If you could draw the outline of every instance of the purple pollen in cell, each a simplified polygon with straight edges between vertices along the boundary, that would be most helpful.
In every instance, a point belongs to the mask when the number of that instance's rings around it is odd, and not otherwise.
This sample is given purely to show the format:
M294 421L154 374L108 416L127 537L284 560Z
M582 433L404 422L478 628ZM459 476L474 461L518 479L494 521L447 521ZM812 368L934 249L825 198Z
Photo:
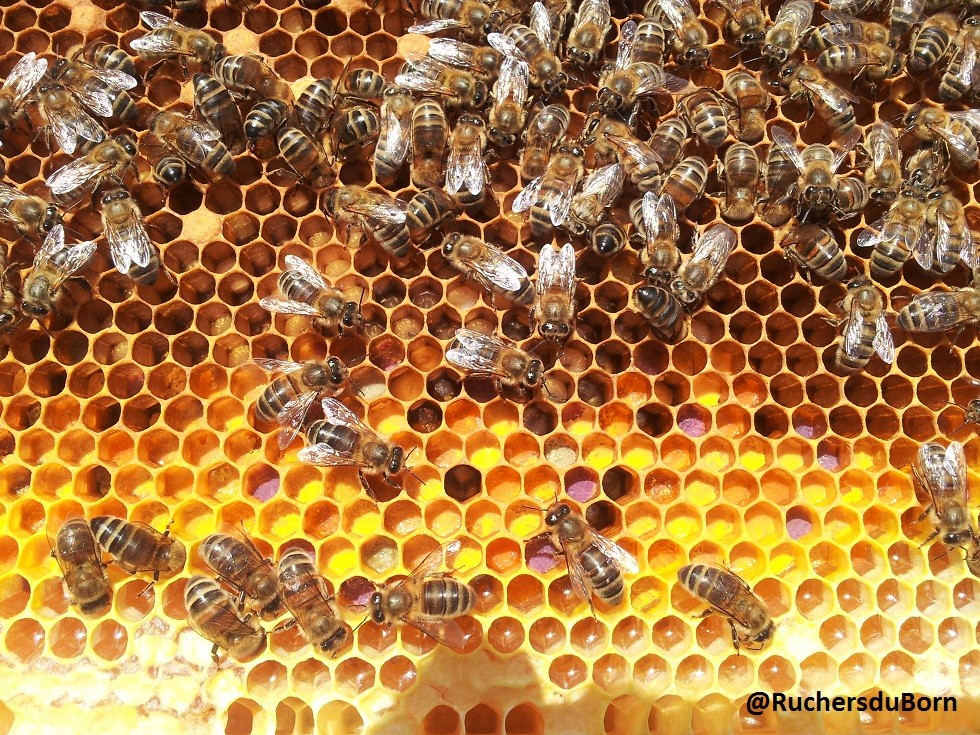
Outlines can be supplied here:
M815 431L813 426L806 424L802 424L794 427L798 435L802 436L801 437L809 439L815 437Z
M812 529L812 524L808 521L802 518L794 518L788 520L786 526L788 534L792 539L797 540L808 534Z
M544 539L538 539L528 542L526 549L526 555L528 567L535 572L543 574L548 572L556 566L558 562L558 553L548 541Z
M682 431L689 436L694 437L699 437L705 434L706 428L705 424L701 418L695 415L680 417L678 424Z
M274 497L278 492L280 485L280 481L277 476L263 482L257 486L252 496L261 502L266 502Z
M820 454L818 457L818 461L821 466L826 469L833 470L837 469L838 465L838 461L835 455L831 454Z
M569 497L578 502L586 502L590 500L595 496L597 487L595 482L590 479L581 479L575 481L567 487L567 493Z

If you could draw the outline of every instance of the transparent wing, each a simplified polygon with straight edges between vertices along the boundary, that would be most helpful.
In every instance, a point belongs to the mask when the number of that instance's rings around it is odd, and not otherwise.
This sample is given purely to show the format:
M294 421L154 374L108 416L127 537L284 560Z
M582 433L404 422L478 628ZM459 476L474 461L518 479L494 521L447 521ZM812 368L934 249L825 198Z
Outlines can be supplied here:
M407 156L410 145L410 126L403 121L395 112L387 101L382 104L381 111L381 126L378 138L384 141L384 149L392 160L399 164L403 162Z
M384 222L401 223L406 222L406 213L392 201L379 197L374 197L368 201L351 203L347 208L349 212Z
M410 612L402 619L436 641L454 650L461 650L466 645L466 635L457 620L451 618L447 619L434 619L422 618L414 615Z
M452 29L465 27L465 24L457 20L449 19L437 19L415 24L409 27L406 32L426 35L440 32Z
M141 267L147 266L153 256L154 246L150 239L134 203L128 216L121 226L104 219L104 229L111 256L118 270L122 273L128 273L131 264Z
M178 147L202 147L210 150L213 143L221 139L221 134L217 129L206 123L183 117L181 124L174 137Z
M285 405L277 417L277 421L282 428L278 437L278 444L281 450L285 450L302 429L306 417L318 394L314 391L306 391Z
M323 399L321 403L325 419L330 422L339 425L348 427L360 433L373 441L382 441L373 429L364 423L349 409L336 399L327 397Z
M583 180L579 195L583 196L596 197L604 208L612 206L618 199L622 191L625 180L625 172L621 164L617 162L603 167L592 172Z
M596 532L593 538L594 542L605 555L619 567L622 572L635 575L639 573L639 566L637 560L628 552L623 549L612 540Z
M566 561L570 581L574 592L577 596L586 601L590 600L592 589L592 585L582 563L579 555L572 552L563 544L562 548Z
M285 374L293 373L306 367L301 363L284 360L271 359L265 358L253 358L252 362L264 369L271 372L279 372Z
M674 93L693 91L694 87L689 81L666 72L659 66L650 62L638 62L633 68L642 66L646 71L641 76L642 81L634 87L634 94L640 96L653 94L662 90Z
M960 253L960 260L963 265L971 271L976 271L980 259L980 253L978 253L977 243L972 232L969 228L968 223L964 223L964 237Z
M114 91L134 89L138 84L138 81L129 74L118 70L87 66L86 73L100 80Z
M949 223L943 216L938 216L937 221L935 241L935 258L930 265L938 265L940 269L943 269L943 263L949 263L953 242L953 234ZM951 270L953 264L949 264L945 269L946 271ZM927 239L924 249L928 250L929 243Z
M953 479L957 487L962 488L963 492L963 501L964 507L968 507L967 488L967 463L962 445L956 441L952 441L946 449L943 459L943 468Z
M423 579L434 575L441 571L443 566L450 566L446 556L457 553L461 546L460 540L454 540L444 544L427 554L422 560L398 586L405 584L409 579Z
M305 281L313 285L318 289L324 289L328 287L325 281L316 269L311 266L307 261L295 255L286 255L284 260L287 270L295 272Z
M562 179L554 182L557 193L554 198L548 201L551 223L557 227L562 225L567 219L570 211L576 187L578 183L578 177L567 179Z
M528 274L521 264L493 245L486 244L480 258L467 261L467 263L474 271L473 275L482 280L489 286L493 285L507 291L517 291L528 279Z
M446 165L446 191L451 194L457 194L465 185L470 193L474 195L480 194L483 190L487 174L485 165L480 148L474 145L464 146L454 142L450 147Z
M900 154L898 142L893 129L889 123L879 120L874 123L869 134L869 140L870 154L873 165L876 169L880 169L889 159L897 159Z
M422 92L430 92L438 94L450 94L453 90L442 81L446 70L450 68L440 62L428 57L413 59L405 64L395 79L395 84Z
M888 364L893 364L895 356L893 338L888 324L884 314L880 314L876 321L876 331L873 343L875 351L884 362Z
M319 312L313 307L307 304L293 301L270 298L263 298L259 301L261 307L273 313L292 315L318 316Z
M540 176L530 181L518 195L515 199L512 206L512 211L518 213L526 211L532 207L538 200L544 177Z
M34 198L7 184L0 183L0 219L11 221L16 220L12 205L16 206L16 204L30 201Z
M462 369L477 372L499 374L498 359L501 353L510 347L496 337L483 334L469 329L461 328L456 331L455 339L458 344L447 351L446 358L451 364Z
M72 161L50 175L46 181L46 185L54 195L64 195L84 185L93 178L98 178L111 168L112 164L107 162L97 162L84 158Z
M818 97L827 107L835 112L845 112L851 107L851 103L860 103L859 99L849 92L834 84L826 80L819 83L808 81L801 81L802 86Z
M814 9L814 4L813 0L791 0L780 8L776 18L775 24L785 23L791 25L795 30L797 35L802 34L805 29L810 25Z
M551 49L553 45L552 40L552 22L551 17L543 3L536 1L532 6L530 16L529 27L535 34L545 48Z
M473 59L476 48L470 44L453 39L437 38L430 41L427 51L429 57L454 66L466 68L473 68Z
M178 29L186 29L186 27L178 22L164 15L149 11L144 11L140 13L140 18L144 25L154 30L167 27L172 27Z
M687 0L659 0L658 6L664 15L674 28L676 32L690 17L694 15L693 10Z
M944 140L952 148L960 155L966 158L976 159L977 155L973 141L962 134L955 131L947 126L941 126L929 125L930 129ZM953 113L951 117L957 117L957 113Z
M17 108L40 81L47 70L48 63L46 59L38 59L34 52L29 52L22 57L13 68L3 84L3 90L13 90L12 106Z
M105 117L112 117L112 100L109 95L105 90L85 86L80 88L73 88L73 92L83 104L98 115Z
M560 250L556 249L550 244L543 247L540 254L536 287L537 295L541 297L553 290L565 293L570 300L574 298L575 282L575 254L574 249L570 243L566 243Z
M803 173L806 169L806 165L801 155L796 146L795 138L788 133L785 129L778 127L773 127L769 130L771 139L784 154L793 164L799 172Z
M624 69L632 62L634 43L637 28L637 24L634 20L630 20L623 24L620 30L620 39L615 66L615 71L620 71Z
M48 268L57 274L56 278L52 280L51 287L52 291L58 290L66 280L81 268L90 260L96 249L95 242L87 241L70 246L64 246L64 228L59 225L52 229L38 253L35 262L35 268ZM55 254L59 255L59 262L55 263L51 260Z
M634 138L622 136L610 132L607 136L608 141L619 149L639 166L643 166L654 165L658 167L663 163L661 157L657 154L655 150L648 145Z
M509 100L523 106L526 102L529 82L529 67L527 63L519 59L507 57L502 62L498 79L494 86L493 93L494 98L499 104Z
M873 222L860 232L856 242L856 246L861 248L872 247L883 241L883 230L887 221L885 216Z
M666 237L676 240L679 236L679 230L677 222L676 206L672 197L668 194L658 195L648 191L644 196L642 210L644 225L647 232L647 242Z
M105 132L101 125L97 122L76 102L74 97L66 92L63 96L63 104L61 108L55 109L42 105L45 117L53 134L63 151L70 154L74 152L79 137L95 142L99 142L105 139Z
M835 156L832 170L836 172L839 168L841 164L847 157L861 139L861 133L859 129L853 128L840 142L840 147Z
M575 23L576 27L585 24L594 24L600 29L607 29L611 21L611 16L609 0L582 0L577 13Z
M348 453L343 453L339 452L329 445L324 443L320 443L306 447L297 454L300 461L309 464L332 467L335 466L367 466L362 462L355 461L353 457Z
M945 292L934 292L919 294L914 297L911 303L902 308L902 313L906 314L914 305L922 315L922 320L929 328L918 331L942 332L964 323L975 321L970 312L958 305L959 301L969 295L972 290Z
M499 52L503 54L505 58L512 58L527 61L526 57L509 37L501 33L488 33L487 40L488 44Z
M855 299L852 303L844 330L843 337L843 346L845 354L852 356L855 354L855 350L860 346L863 332L866 321L862 310Z
M709 285L713 284L721 274L736 243L737 239L735 233L727 224L717 224L707 229L698 240L690 258L683 268L687 270L696 265L707 265L707 276L704 281Z

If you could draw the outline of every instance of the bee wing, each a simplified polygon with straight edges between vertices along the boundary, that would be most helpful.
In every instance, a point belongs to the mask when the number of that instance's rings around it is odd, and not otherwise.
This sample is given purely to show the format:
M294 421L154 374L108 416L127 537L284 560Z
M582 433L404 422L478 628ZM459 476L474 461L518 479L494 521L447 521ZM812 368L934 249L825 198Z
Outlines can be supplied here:
M516 213L523 212L531 208L538 199L544 176L540 176L530 181L518 195L515 199L512 205L512 211Z
M659 0L658 6L675 30L681 27L693 14L693 10L687 0Z
M620 27L620 37L615 64L615 71L620 71L624 69L632 62L634 43L637 27L637 23L633 20L629 20Z
M566 243L560 250L556 249L550 244L543 247L540 254L536 287L536 291L539 297L542 297L551 290L557 290L565 293L570 300L574 298L575 280L575 256L574 249L570 243Z
M153 255L154 247L134 203L126 220L120 227L104 219L104 229L112 258L117 268L122 273L127 273L132 263L141 268L149 263Z
M63 151L70 154L74 152L79 137L95 142L101 142L105 136L105 131L97 122L82 109L71 95L66 95L64 102L67 109L55 111L44 106L44 114L55 138Z
M648 145L630 137L627 137L612 133L608 133L606 137L611 143L622 151L639 166L644 166L652 164L659 167L663 162L661 158L654 149Z
M387 101L382 104L381 111L381 124L378 138L385 142L384 148L393 162L402 163L407 156L410 145L410 126L404 123L401 117L395 112Z
M455 366L465 370L476 372L499 374L498 356L509 347L498 338L460 327L456 332L455 338L458 345L446 351L446 359Z
M685 270L696 264L705 263L708 267L707 285L713 284L723 271L730 254L736 243L737 238L734 231L726 224L716 224L704 231L695 246L691 256L685 266Z
M100 177L103 173L111 168L111 163L93 161L87 158L82 158L70 162L50 175L46 181L46 185L54 195L64 195L83 185L91 179Z
M432 576L439 572L444 564L448 567L447 555L457 553L461 545L460 540L454 540L440 546L427 554L417 566L413 569L405 580L398 585L404 584L409 578L422 579Z
M605 166L592 172L583 180L580 195L585 196L597 196L603 207L612 206L620 196L625 182L625 172L621 164L617 162Z
M346 208L351 212L366 217L372 218L386 222L399 223L404 223L406 220L406 213L397 206L393 201L378 198L363 202L355 202Z
M175 142L178 148L189 147L202 147L209 150L213 143L221 139L221 134L216 128L203 122L185 118L174 137Z
M470 44L453 39L435 38L430 41L427 51L428 56L441 62L464 68L472 68L472 61L475 48Z
M261 307L273 313L293 315L318 316L319 312L313 307L307 304L293 301L270 298L263 298L259 301Z
M0 219L8 221L16 220L13 210L13 205L27 201L31 201L32 197L9 185L0 183Z
M301 363L283 360L260 358L253 358L252 362L264 369L271 372L279 372L284 374L288 374L302 369L305 366Z
M801 81L802 86L814 94L833 111L838 113L847 111L852 103L858 103L861 101L848 91L831 82L825 80L819 83L808 81Z
M582 0L577 13L575 23L576 27L586 24L594 24L600 29L607 29L611 21L611 13L609 0Z
M46 73L48 64L47 60L43 58L38 59L34 52L27 52L17 63L13 68L3 84L3 90L13 90L13 107L18 107L24 99L34 88Z
M527 61L526 57L520 50L511 38L501 33L494 32L487 35L487 40L488 44L507 58L512 58Z
M348 427L374 441L382 441L375 431L364 423L349 409L336 399L328 397L321 401L325 419L330 422L339 425Z
M890 14L892 19L901 19L910 25L916 23L921 17L925 10L925 0L892 0ZM897 36L898 34L893 22L892 27L892 35Z
M486 169L480 148L476 146L465 147L455 142L450 148L446 164L446 191L450 194L457 194L465 185L471 194L476 195L483 191L486 178Z
M772 141L790 160L800 173L805 171L806 165L801 155L796 146L795 138L788 133L785 129L778 127L772 127L770 130L770 136Z
M888 223L885 228L882 240L889 241L899 240L905 250L910 251L916 261L923 269L927 270L933 268L933 242L930 232L922 226L921 221L913 224L909 223L902 224L894 223ZM937 230L941 231L945 225L941 219L937 224ZM941 233L937 232L937 239Z
M957 151L961 155L967 157L976 158L976 153L973 141L954 131L948 126L939 126L931 125L930 129L945 141L949 146ZM952 113L950 117L960 117L965 124L968 118L960 116L965 113ZM980 122L979 122L972 126L980 130Z
M863 311L859 307L855 299L851 306L844 329L843 338L843 348L846 355L854 355L855 351L860 345L865 322Z
M801 34L811 23L814 9L814 4L812 0L794 0L783 5L780 9L775 20L775 24L786 23L791 25L796 31L797 35Z
M133 89L138 85L138 81L134 77L127 73L113 69L108 69L97 67L88 67L87 72L92 76L98 79L115 91Z
M402 619L428 636L451 649L458 651L464 647L466 642L466 635L458 621L452 618L446 619L429 619L416 616L409 613Z
M882 314L877 318L876 325L876 331L873 343L875 351L884 362L891 365L895 360L894 343L890 329L884 314Z
M856 243L857 248L872 247L884 240L884 228L887 221L886 217L882 217L872 223L859 233Z
M959 259L964 266L972 271L976 271L978 265L980 265L980 254L978 251L977 244L972 232L968 226L964 226L964 239L961 247Z
M540 1L536 1L531 7L529 26L545 48L549 49L553 49L552 24L552 19L546 7Z
M929 267L933 265L939 265L941 270L944 262L948 263L949 257L952 252L952 232L948 222L943 216L938 216L937 221L935 243L935 260L932 260ZM921 249L930 251L928 238L921 238L926 241ZM951 264L945 268L945 272L951 269Z
M294 255L285 255L284 262L288 270L296 272L301 278L319 289L324 289L328 287L326 283L317 270L306 261L298 256Z
M662 90L674 93L686 92L695 89L689 81L668 73L655 64L648 62L642 62L648 67L653 67L656 71L643 76L642 81L634 88L634 94L639 96L652 94Z
M522 60L511 57L506 57L501 64L499 77L493 88L493 97L499 103L510 100L522 106L526 103L529 81L529 65Z
M35 259L35 268L44 267L50 268L58 274L51 284L52 291L56 291L63 283L90 260L96 249L95 242L87 241L70 246L65 246L63 226L58 225L50 231ZM63 260L58 264L53 264L52 259L55 254L61 255Z
M902 313L908 313L913 304L921 312L924 324L929 325L929 329L920 331L938 332L945 331L960 324L972 321L970 314L958 306L957 302L966 295L962 290L953 292L929 292L916 295L911 302L902 308Z
M72 91L83 104L98 115L104 117L110 117L112 114L112 108L113 102L109 95L104 89L100 89L87 86L73 88Z
M677 222L676 205L672 197L668 194L657 195L652 192L647 192L644 196L642 210L644 225L647 232L647 242L663 237L672 237L676 240L679 236L679 232Z
M827 9L822 12L823 17L827 19L828 23L820 29L820 35L829 41L840 44L848 42L855 39L851 28L855 28L860 21L852 15L832 9Z
M339 452L330 445L325 443L320 443L306 447L297 454L300 461L309 464L332 467L335 466L364 466L364 462L355 462L353 458L349 453L343 452Z
M558 182L558 193L550 203L550 219L553 225L557 227L562 225L567 219L578 181L577 177L570 179L563 179Z
M416 23L409 27L406 32L427 35L453 29L465 27L465 24L457 20L449 19L437 19L427 21L423 23Z
M840 148L835 156L832 170L836 172L840 165L847 157L861 139L861 133L859 129L853 128L840 142Z
M621 571L631 574L638 574L640 570L637 560L628 552L623 549L613 541L599 533L595 532L593 536L594 543L598 546L602 553L619 567Z
M952 441L946 449L943 459L943 469L953 477L954 481L958 487L963 489L963 502L965 507L968 507L966 487L967 489L967 464L962 445L956 441Z
M444 94L451 92L441 80L442 73L445 66L430 57L415 59L403 66L401 72L395 77L395 84L417 91Z
M149 11L144 11L140 13L140 20L148 27L154 30L167 27L172 27L178 29L187 29L182 24L164 15Z
M302 429L306 417L318 394L314 391L306 391L285 405L282 410L277 416L277 421L282 427L278 439L278 444L281 450L285 450Z
M874 123L869 134L871 159L874 167L879 170L889 159L897 159L900 154L897 139L891 124L879 120Z
M487 244L484 249L483 256L468 262L474 272L474 276L484 281L488 285L492 284L509 291L517 291L528 279L528 274L522 265L495 246Z

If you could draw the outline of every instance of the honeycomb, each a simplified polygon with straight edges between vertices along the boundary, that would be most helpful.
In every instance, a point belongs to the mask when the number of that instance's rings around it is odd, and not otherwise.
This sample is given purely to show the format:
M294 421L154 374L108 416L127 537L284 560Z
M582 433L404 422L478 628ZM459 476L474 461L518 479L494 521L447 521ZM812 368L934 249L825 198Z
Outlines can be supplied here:
M526 308L501 309L429 249L394 267L375 246L349 253L318 206L317 193L245 154L231 178L200 189L189 182L162 196L144 164L134 190L175 281L135 287L101 254L89 269L91 289L69 285L78 318L43 329L34 323L3 341L0 363L0 732L172 732L485 735L777 732L978 732L980 580L968 575L960 558L921 544L931 531L907 469L920 443L952 433L980 375L980 351L969 330L957 338L898 334L895 366L873 360L865 372L842 379L829 372L837 332L823 317L844 296L841 285L813 287L774 249L774 233L757 219L738 229L741 243L680 345L659 344L627 304L641 267L630 248L610 260L579 253L578 330L550 373L566 394L519 404L499 398L487 383L463 379L442 357L457 327L465 325L521 340L531 335ZM459 538L458 567L479 593L476 613L462 622L469 640L462 654L437 645L414 630L359 626L352 644L333 659L317 658L296 628L271 633L267 652L248 664L210 661L210 644L188 629L182 594L189 575L205 572L195 550L206 535L241 523L269 557L298 546L314 553L348 620L360 619L352 600L369 582L408 572L437 545ZM257 424L251 407L270 377L250 357L313 359L331 354L351 362L368 423L411 450L416 479L367 499L353 469L325 470L296 462L296 445L281 456L273 427ZM339 77L346 63L394 76L404 56L426 42L403 33L415 17L393 0L372 8L344 0L313 11L287 0L270 0L245 13L221 2L179 18L219 34L231 53L260 52L298 89L313 77ZM152 586L111 566L113 609L101 618L83 619L70 606L47 537L75 513L124 517L170 530L189 547L188 568ZM641 561L621 606L596 613L572 593L563 564L526 539L540 531L541 516L527 506L547 504L559 492L576 502L591 523ZM125 47L144 32L130 3L1 2L0 49L4 76L23 52L62 53L84 40L105 39ZM365 290L364 315L376 326L367 338L321 339L302 320L271 316L257 302L273 292L286 254L302 255L351 294ZM722 617L695 618L704 607L679 588L676 571L693 559L727 563L766 601L778 625L772 646L737 656ZM849 694L877 691L959 695L959 712L749 714L743 703L752 690ZM533 273L539 246L507 211L521 185L512 160L492 165L497 198L455 226L498 243ZM33 193L64 159L22 131L4 137L5 178ZM936 82L901 77L857 111L859 125L896 117L922 96L934 98ZM722 9L705 6L713 63L697 83L718 88L739 62L721 37ZM188 109L191 89L171 63L148 86L144 107ZM808 143L828 140L828 129L800 103L784 103L767 113ZM893 301L934 285L914 265L882 287ZM706 224L719 219L717 197L708 196L687 211L689 221ZM84 235L100 231L98 212L84 203L69 220ZM343 183L371 183L370 164L350 159L339 173ZM571 91L575 134L595 92ZM975 205L975 181L953 181L956 196ZM18 240L9 260L29 262L29 244ZM968 430L967 458L976 467L980 445ZM402 200L412 194L404 171L395 189ZM708 193L722 190L713 172Z

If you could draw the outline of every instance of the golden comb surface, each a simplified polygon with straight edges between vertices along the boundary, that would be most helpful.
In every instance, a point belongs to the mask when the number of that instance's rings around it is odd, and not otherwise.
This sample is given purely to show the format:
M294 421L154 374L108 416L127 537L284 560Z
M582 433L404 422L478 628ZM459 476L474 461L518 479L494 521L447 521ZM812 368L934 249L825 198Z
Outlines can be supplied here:
M263 163L245 154L232 177L200 191L184 183L165 198L148 178L133 188L176 283L134 288L101 252L91 269L92 295L72 284L77 320L51 334L35 325L18 330L0 349L0 733L145 732L530 735L557 734L980 732L979 584L957 556L919 547L930 531L907 469L920 443L950 434L976 390L969 381L980 376L980 352L969 329L952 345L942 336L899 337L896 362L841 379L828 371L837 334L820 313L843 297L841 286L812 287L774 248L773 230L757 219L738 229L741 244L680 345L658 344L628 303L641 269L630 248L608 261L580 252L577 331L552 372L569 396L519 405L471 387L444 360L445 350L461 324L521 339L530 335L525 308L502 311L429 249L395 270L375 246L346 251L310 189L265 172ZM410 571L426 553L454 537L463 543L457 564L481 591L466 653L456 654L408 629L387 631L366 623L336 659L317 658L297 629L270 634L268 651L250 663L211 664L210 644L188 629L182 596L187 577L203 571L195 549L206 535L241 524L270 557L300 540L335 589L352 576L378 581ZM321 358L366 359L352 371L370 425L416 452L414 470L423 479L373 504L351 470L326 471L296 462L296 447L281 457L274 432L257 429L251 407L270 378L251 357ZM231 53L259 52L298 90L313 77L339 77L345 65L380 70L390 81L408 53L425 49L426 39L402 35L415 17L392 0L373 9L345 0L311 11L288 0L271 0L244 14L219 2L185 20L215 30ZM46 536L72 514L121 516L170 530L189 547L188 566L141 596L146 582L109 567L114 593L111 613L85 620L71 608ZM526 505L548 503L559 492L579 502L589 520L640 560L623 605L593 616L571 591L562 561L536 572L525 559L524 540L540 530L541 516ZM36 1L4 5L0 27L4 72L26 51L51 54L99 37L123 45L142 34L138 9L130 4ZM302 255L351 295L365 289L364 315L377 326L369 338L321 339L300 319L273 318L257 301L274 293L285 254ZM676 584L677 569L699 558L726 562L749 582L777 619L776 639L765 650L736 655L724 618L693 618L703 608ZM755 690L856 694L876 691L958 695L958 712L747 714L744 697ZM458 230L501 244L533 273L539 246L507 211L521 185L512 160L492 166L499 207L459 219ZM23 132L3 137L8 181L34 192L63 160ZM857 113L859 126L894 119L937 86L902 76ZM721 37L722 9L706 7L712 66L697 83L718 88L739 63ZM150 107L190 106L190 87L171 63L147 86ZM828 129L796 102L771 107L768 114L809 142L826 142ZM932 287L934 278L911 267L885 291L892 300ZM370 163L351 159L339 173L343 183L370 183ZM75 229L100 231L98 213L84 203L69 221ZM717 202L705 197L687 213L702 225L719 219ZM574 135L595 92L572 90ZM961 200L976 204L975 173L950 183ZM978 442L966 433L971 486L977 492ZM28 262L32 253L20 239L9 260ZM397 194L411 194L404 171ZM707 191L721 190L713 172Z

